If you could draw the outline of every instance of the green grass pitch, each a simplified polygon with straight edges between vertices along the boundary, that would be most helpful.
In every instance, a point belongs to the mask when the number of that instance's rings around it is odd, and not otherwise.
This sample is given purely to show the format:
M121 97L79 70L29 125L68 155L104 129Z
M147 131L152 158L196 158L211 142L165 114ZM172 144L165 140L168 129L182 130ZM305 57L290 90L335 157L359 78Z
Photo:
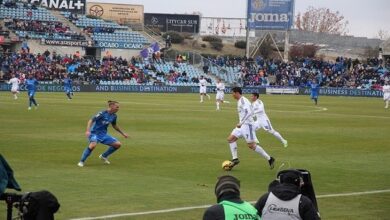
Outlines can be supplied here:
M216 202L213 192L217 176L227 173L221 169L221 163L231 157L226 138L237 123L236 103L229 94L225 95L231 104L222 106L222 111L215 111L214 98L201 104L197 94L145 94L123 93L77 93L72 101L68 101L63 93L37 93L36 98L40 105L38 110L27 111L27 96L24 91L16 101L9 92L0 92L0 151L14 169L15 175L24 192L47 189L58 197L61 207L55 219L65 219L147 211L212 204ZM241 139L238 144L241 163L230 174L237 176L242 182L242 198L248 201L255 201L266 191L268 184L275 176L279 166L284 163L284 167L303 168L310 170L316 194L321 195L390 189L390 109L385 109L382 100L375 98L320 97L318 107L314 106L307 96L280 96L262 95L272 125L289 141L289 147L285 148L271 135L263 131L257 133L261 145L277 160L275 170L270 170L266 161L248 148ZM99 145L87 161L84 169L75 166L88 142L84 136L87 120L96 113L105 108L107 99L114 99L121 103L117 124L132 137L126 140L110 128L109 133L119 139L124 146L110 157L111 165L105 165L97 158L107 147ZM390 203L390 192L385 193L344 197L319 198L318 202L323 219L389 219ZM130 217L123 217L118 219L201 219L204 208L186 211ZM0 219L5 219L6 206L3 200L0 204Z

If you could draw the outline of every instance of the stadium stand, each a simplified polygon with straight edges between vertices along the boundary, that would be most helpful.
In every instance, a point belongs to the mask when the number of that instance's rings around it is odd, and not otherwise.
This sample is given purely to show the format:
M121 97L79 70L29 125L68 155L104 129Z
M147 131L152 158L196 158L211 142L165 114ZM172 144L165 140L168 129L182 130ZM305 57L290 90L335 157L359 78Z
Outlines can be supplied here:
M69 12L61 12L62 15L67 18L74 23L77 27L84 28L85 32L89 33L94 41L97 43L102 42L115 42L132 43L149 44L148 40L140 34L132 31L126 26L122 26L114 22L109 22L104 20L88 18L84 15L76 15Z
M27 74L33 73L37 79L45 84L54 84L59 83L62 78L64 73L68 72L73 80L79 84L123 85L166 85L189 86L196 86L198 82L198 78L202 73L202 71L193 66L186 63L167 62L155 63L144 62L140 59L134 57L129 61L120 57L105 57L101 60L97 60L91 57L81 57L77 54L71 55L61 55L47 51L43 54L33 54L23 49L18 53L5 54L0 61L1 70L6 74L2 78L7 81L13 73L19 75L21 79L25 78ZM211 83L211 79L206 79Z
M359 59L354 60L347 58L339 57L332 61L326 61L308 58L304 59L300 59L287 63L279 60L256 58L255 60L238 57L233 58L225 57L218 57L214 59L209 58L209 62L221 67L226 71L221 73L216 66L210 66L210 71L222 79L231 84L239 82L245 86L306 86L308 81L315 79L324 86L331 87L356 88L366 89L373 88L384 81L389 74L390 64L390 59L383 61L376 58L364 61Z
M85 40L85 37L78 33L71 32L70 28L64 25L54 16L47 9L24 3L16 3L12 4L8 4L0 5L0 19L4 19L5 26L16 33L16 35L22 38L41 39L70 40Z

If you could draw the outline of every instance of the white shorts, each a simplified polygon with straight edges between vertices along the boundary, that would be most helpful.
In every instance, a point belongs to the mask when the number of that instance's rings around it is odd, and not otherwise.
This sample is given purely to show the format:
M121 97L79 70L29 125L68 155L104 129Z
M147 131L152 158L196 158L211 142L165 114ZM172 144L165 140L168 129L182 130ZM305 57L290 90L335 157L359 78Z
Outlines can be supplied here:
M224 100L224 93L222 92L217 92L216 96L216 100Z
M245 124L240 127L242 128L234 128L231 134L232 135L238 138L244 138L247 143L253 143L257 141L257 139L254 127L253 125L249 125Z
M386 101L390 101L390 93L384 93L383 99Z
M11 90L11 92L18 92L18 87L12 87Z
M273 129L272 125L269 119L267 118L259 118L254 122L255 126L254 125L256 131L257 130L258 130L262 128L263 129L267 131L272 131Z
M199 93L206 94L207 92L207 87L205 86L201 86L199 92Z

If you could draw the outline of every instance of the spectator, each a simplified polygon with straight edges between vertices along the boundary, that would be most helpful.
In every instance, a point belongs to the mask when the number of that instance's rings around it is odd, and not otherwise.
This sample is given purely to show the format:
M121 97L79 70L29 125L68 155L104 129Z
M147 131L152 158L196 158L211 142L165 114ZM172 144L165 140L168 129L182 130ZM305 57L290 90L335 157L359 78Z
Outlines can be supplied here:
M232 176L227 175L225 176L219 177L215 187L215 193L217 200L217 204L210 207L206 210L203 216L203 220L214 220L237 219L250 219L254 220L256 219L260 220L260 218L257 214L257 210L249 203L244 201L240 198L240 181L236 178Z
M171 38L172 37L168 34L165 41L166 43L165 47L168 48L170 48L172 44Z
M288 170L283 172L283 174L279 176L280 180L280 183L273 181L270 186L269 192L263 195L257 202L255 206L259 214L263 220L269 220L273 219L284 220L293 220L297 219L308 220L315 220L319 219L317 212L311 200L307 197L301 194L300 188L304 185L302 176L300 172L296 170Z

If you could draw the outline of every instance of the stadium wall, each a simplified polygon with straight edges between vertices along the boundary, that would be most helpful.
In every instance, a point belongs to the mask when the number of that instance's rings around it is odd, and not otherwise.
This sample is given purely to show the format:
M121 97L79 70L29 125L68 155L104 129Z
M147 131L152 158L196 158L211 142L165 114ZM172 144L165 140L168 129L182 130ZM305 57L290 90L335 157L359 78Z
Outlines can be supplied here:
M199 93L199 86L162 86L140 85L76 85L72 87L74 92L123 92L146 93ZM363 90L357 89L335 88L320 88L319 94L326 96L341 96L364 97L383 97L383 92L379 90ZM264 88L266 87L243 87L243 93L250 93L257 92L261 94L285 94L306 95L310 95L310 88L300 88L296 87L282 88L277 89L272 87ZM45 92L63 92L65 88L61 85L53 84L40 84L38 87L38 91ZM4 83L0 83L0 91L10 91L11 85ZM215 89L215 86L211 86L207 88L207 93L213 93ZM20 91L26 91L25 85L20 85ZM224 93L231 93L231 88L226 88Z

